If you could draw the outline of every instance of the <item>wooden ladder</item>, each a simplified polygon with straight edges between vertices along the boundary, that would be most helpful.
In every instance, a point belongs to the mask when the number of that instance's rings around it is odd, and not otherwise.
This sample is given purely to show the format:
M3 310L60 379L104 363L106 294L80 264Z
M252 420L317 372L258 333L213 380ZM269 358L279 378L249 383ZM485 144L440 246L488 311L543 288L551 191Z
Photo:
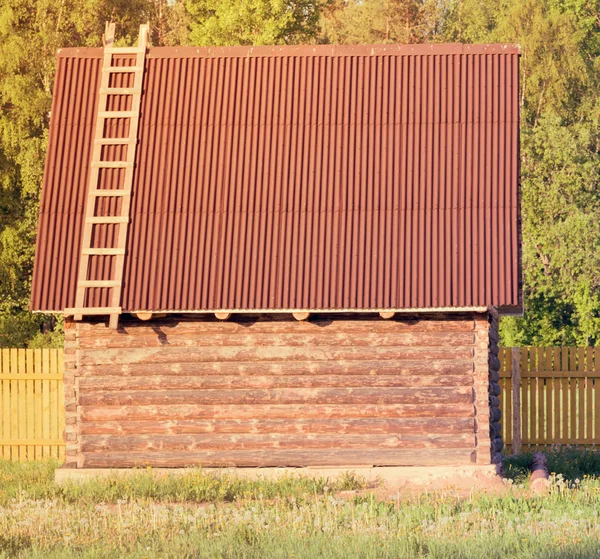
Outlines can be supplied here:
M149 32L149 25L141 25L137 47L114 47L115 23L107 24L104 37L104 54L96 124L87 197L81 252L79 265L75 307L65 309L65 315L74 316L74 320L80 320L86 315L110 315L110 328L117 328L119 316L122 312L121 301L125 255L136 150L140 111L143 75ZM114 257L114 279L95 280L89 278L90 268L90 258L93 254ZM91 246L94 226L100 224L114 224L118 227L117 246L108 248L96 248ZM112 190L100 188L100 169L124 169L124 180L121 188ZM86 290L91 288L111 288L110 305L107 307L86 307ZM107 119L129 118L129 137L113 138L104 137ZM120 215L96 216L96 203L99 197L121 197ZM102 160L103 146L117 146L126 145L126 158L122 161L106 161ZM109 111L108 100L111 95L127 95L132 97L131 108L127 110ZM132 87L110 87L110 76L116 73L134 74L134 82ZM134 66L113 66L113 58L114 54L136 54L136 62Z

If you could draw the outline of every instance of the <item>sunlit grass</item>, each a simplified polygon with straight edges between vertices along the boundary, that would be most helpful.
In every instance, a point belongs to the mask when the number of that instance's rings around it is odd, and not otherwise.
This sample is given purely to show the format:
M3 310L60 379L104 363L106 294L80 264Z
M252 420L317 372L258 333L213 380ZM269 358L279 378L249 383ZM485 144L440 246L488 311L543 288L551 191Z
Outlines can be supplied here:
M182 476L160 477L148 470L131 477L58 487L53 482L54 464L0 464L0 557L199 557L239 558L392 557L536 557L600 557L600 482L595 476L596 456L571 450L549 458L555 468L548 496L529 496L525 491L509 488L501 495L475 493L462 498L451 489L410 495L402 492L372 494L368 488L350 497L338 494L341 489L364 489L365 481L354 475L333 481L287 477L280 481L244 481L231 476L217 477L195 469ZM516 468L526 466L527 456L509 461ZM577 471L582 476L570 478Z

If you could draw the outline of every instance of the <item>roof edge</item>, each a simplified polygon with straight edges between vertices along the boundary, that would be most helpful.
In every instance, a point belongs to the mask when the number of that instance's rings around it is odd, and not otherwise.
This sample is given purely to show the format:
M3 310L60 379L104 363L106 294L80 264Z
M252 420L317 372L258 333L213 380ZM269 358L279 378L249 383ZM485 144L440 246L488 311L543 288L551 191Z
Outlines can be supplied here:
M225 313L238 314L287 314L307 312L310 313L363 314L368 313L391 312L400 314L421 313L429 313L433 312L442 313L487 312L491 308L488 306L459 306L455 307L426 307L404 308L371 308L357 309L317 308L281 309L266 308L256 309L215 309L201 310L179 309L124 309L122 314L131 314L145 312L175 314L192 314L196 315L205 314ZM63 310L46 310L32 309L32 313L55 314L63 314Z
M290 56L358 56L413 55L485 54L507 54L520 55L521 49L519 45L511 44L479 44L441 43L439 44L394 44L372 45L304 45L205 47L188 46L178 47L151 47L147 55L148 58L222 58ZM87 48L72 47L58 49L57 57L101 58L103 52L103 48Z

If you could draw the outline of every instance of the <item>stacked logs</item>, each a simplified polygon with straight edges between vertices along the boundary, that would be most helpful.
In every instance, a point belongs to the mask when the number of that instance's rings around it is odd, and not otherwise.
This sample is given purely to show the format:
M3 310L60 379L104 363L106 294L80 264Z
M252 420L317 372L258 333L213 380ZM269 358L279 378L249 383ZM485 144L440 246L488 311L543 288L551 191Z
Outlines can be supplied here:
M501 418L500 401L501 388L499 383L500 375L500 361L498 357L499 351L499 342L498 319L497 313L490 313L489 318L490 322L489 335L489 397L490 419L491 462L498 465L502 464L503 458L501 453L503 445L500 422Z

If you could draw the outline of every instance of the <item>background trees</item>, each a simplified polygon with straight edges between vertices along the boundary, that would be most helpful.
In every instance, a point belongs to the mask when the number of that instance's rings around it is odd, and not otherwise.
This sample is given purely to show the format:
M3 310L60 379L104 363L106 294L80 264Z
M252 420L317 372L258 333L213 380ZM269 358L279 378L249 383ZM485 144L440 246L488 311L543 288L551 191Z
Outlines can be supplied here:
M18 346L60 343L60 322L42 315L32 315L27 312L40 189L45 153L56 49L61 46L99 46L106 19L116 21L121 45L136 41L139 23L150 21L154 45L200 44L278 44L311 42L334 43L499 42L519 43L522 47L521 98L523 225L526 318L502 320L501 328L504 344L600 344L600 211L599 106L600 0L135 0L0 0L0 346Z

